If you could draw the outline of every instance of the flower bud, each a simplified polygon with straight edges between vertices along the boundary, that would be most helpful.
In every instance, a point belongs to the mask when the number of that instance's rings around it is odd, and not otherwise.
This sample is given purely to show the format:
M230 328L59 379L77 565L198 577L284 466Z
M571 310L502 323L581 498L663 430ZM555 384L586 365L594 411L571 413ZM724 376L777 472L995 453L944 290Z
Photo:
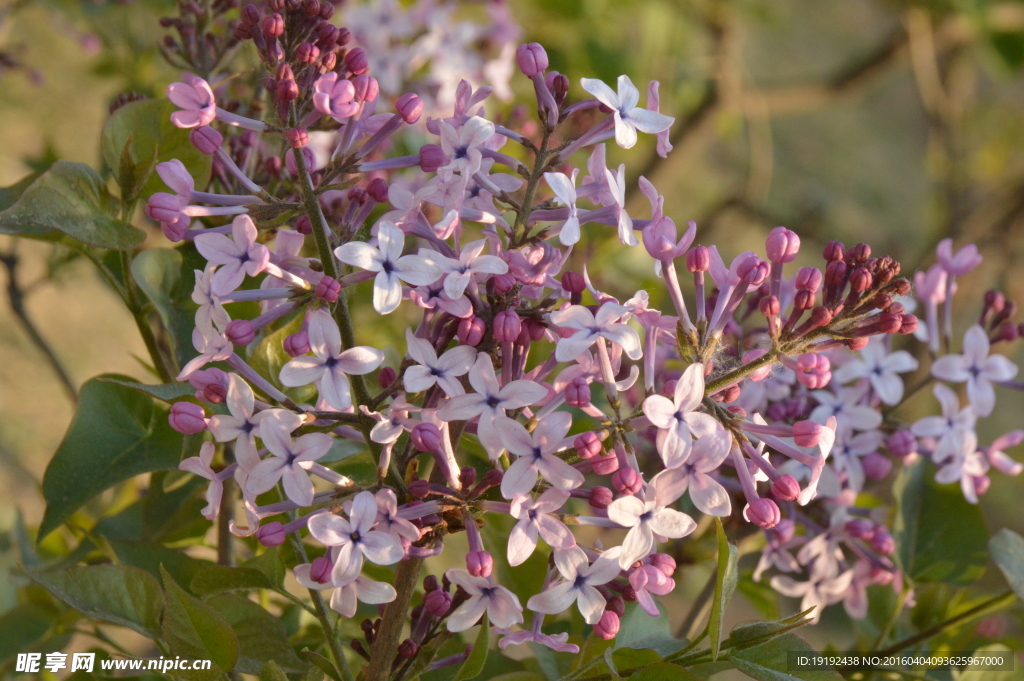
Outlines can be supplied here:
M892 469L893 465L891 459L877 452L873 452L863 457L861 460L864 472L866 477L871 480L879 480L885 478Z
M265 524L258 528L255 534L255 538L265 547L274 547L283 545L286 540L286 534L284 530L284 526L279 522L276 521Z
M792 262L799 251L800 245L800 239L795 233L781 226L773 229L769 234L766 241L766 253L769 259L772 263L781 264Z
M907 314L903 314L901 317L901 325L898 333L902 335L907 335L912 334L916 331L918 324L918 320L915 315Z
M190 130L189 135L190 141L197 150L204 154L211 155L215 153L220 148L223 143L223 136L213 128L209 126L200 126Z
M301 62L309 64L315 63L320 58L320 49L311 43L307 42L303 42L296 48L296 59Z
M315 294L318 298L330 303L336 302L339 296L341 289L341 284L335 279L325 274L318 283L315 290Z
M881 555L889 555L893 553L895 549L895 541L889 532L884 527L878 527L870 541L871 548L877 553Z
M397 378L397 373L395 369L386 365L380 369L377 374L378 385L383 389L388 388Z
M594 473L598 475L609 475L615 472L619 469L619 459L613 454L606 456L596 456L590 459L590 462Z
M772 483L771 492L773 496L781 501L791 501L797 499L800 493L800 485L792 475L786 474L780 476Z
M750 256L743 261L739 266L737 270L737 274L739 278L747 283L751 286L759 286L767 276L769 272L769 268L767 264L759 258L755 256Z
M774 502L766 498L757 498L747 508L747 516L750 521L763 529L769 529L776 526L779 522L781 518L780 510Z
M408 660L413 658L419 653L419 647L417 643L410 638L407 638L399 645L398 654L400 658Z
M797 290L808 291L814 293L818 291L823 281L823 275L819 269L812 267L804 267L799 270L795 279L795 285Z
M795 423L793 427L793 435L795 444L801 447L813 447L817 445L824 430L823 426L813 421L807 420L803 420Z
M378 177L371 180L366 188L366 193L378 203L383 203L388 201L388 183L383 179Z
M309 143L308 133L306 128L293 128L285 131L285 136L288 140L293 150L302 148L307 168L312 169L315 162L315 158L311 150L305 148ZM294 84L294 80L289 82ZM280 96L280 86L279 88L279 98ZM294 154L292 150L289 154ZM297 84L296 86L296 94L297 92Z
M248 4L242 9L241 16L242 24L244 25L251 26L260 23L261 17L258 8L253 4Z
M825 246L823 254L824 259L830 263L843 260L845 256L845 249L844 244L840 241L831 241Z
M560 282L563 288L571 293L576 294L582 293L586 287L584 277L580 273L573 271L567 271L562 274Z
M493 276L490 281L492 284L494 291L499 294L503 294L512 290L517 283L515 275L510 272L507 272L503 274Z
M459 477L459 481L464 488L472 487L476 483L477 477L477 470L470 466L463 466L460 470Z
M493 559L490 553L486 551L475 551L467 554L466 559L468 572L473 576L480 577L488 577L492 574L493 568Z
M589 505L592 507L599 510L607 509L614 499L614 495L609 488L601 486L596 486L590 489Z
M423 589L425 593L430 593L428 592L434 591L440 588L438 581L436 576L432 574L426 576L423 580Z
M813 307L815 303L815 293L805 290L798 290L794 298L794 309L800 311L809 309Z
M205 411L202 406L191 402L177 402L172 405L169 413L168 420L171 427L178 432L185 434L196 434L201 432L206 429Z
M613 475L612 480L613 487L621 494L626 495L634 495L642 489L643 485L643 478L632 468L627 467L619 470Z
M365 75L356 75L352 80L354 91L354 101L361 102L371 102L376 100L379 94L379 83L375 78Z
M770 317L777 317L781 312L781 305L779 299L775 296L768 296L759 300L759 307L761 314L767 318Z
M573 443L578 455L583 459L588 459L602 454L603 450L601 442L597 434L592 431L586 431L576 436Z
M313 581L320 584L328 584L331 580L331 574L333 567L331 560L326 556L320 556L313 560L310 567L309 577Z
M424 499L430 494L429 481L425 480L414 480L408 484L408 492L414 497L418 499Z
M831 381L830 362L826 356L815 353L805 353L798 358L796 375L799 382L812 390L824 388Z
M859 264L864 263L871 257L871 250L870 246L864 243L859 243L851 249L847 257L854 262Z
M419 164L422 171L428 173L436 172L438 168L447 163L447 158L442 149L439 145L431 144L425 144L420 147L419 154Z
M493 334L496 341L501 342L515 342L522 329L521 321L517 313L512 310L505 310L496 315L493 322Z
M607 600L606 607L607 610L621 617L625 615L625 601L620 595L616 594Z
M441 446L442 440L442 434L439 428L435 424L427 422L421 422L412 428L411 439L413 445L418 451L425 452L432 452L437 450Z
M500 485L504 475L502 471L495 469L489 469L484 475L482 479L470 492L470 496L474 498L480 496L489 489Z
M666 577L672 578L677 568L677 564L674 558L668 554L660 553L653 553L648 558L648 562L662 572Z
M359 75L363 74L369 69L368 60L365 51L361 48L357 47L347 52L344 59L346 67L352 74Z
M915 437L911 431L906 429L902 429L896 431L886 439L886 445L893 456L904 457L917 452L917 442Z
M528 340L519 340L520 343L525 345L537 341L541 340L544 336L547 327L542 323L534 319L528 318L522 320L523 332L528 335Z
M551 72L547 74L545 81L548 88L552 94L557 104L561 105L568 93L570 85L570 81L566 75L555 72Z
M255 330L252 324L249 320L240 319L231 321L225 330L225 335L233 344L245 346L252 342L255 337Z
M476 347L482 340L486 331L486 324L481 318L473 316L460 320L457 331L457 337L460 343L467 346Z
M176 223L181 216L181 209L182 205L178 196L163 192L157 192L150 197L145 208L145 213L154 220L164 223Z
M602 639L607 640L614 639L619 631L620 627L620 618L616 613L606 609L597 624L593 625L593 632Z
M791 519L783 518L774 529L775 532L779 541L784 543L790 541L795 535L796 525Z
M418 95L411 93L407 93L400 96L396 101L396 109L399 114L407 124L415 124L420 118L424 108L424 104L422 100Z
M262 32L269 38L274 37L279 37L284 34L285 27L284 18L277 12L264 17L261 23Z
M570 383L565 388L565 401L568 406L577 408L587 406L591 401L592 397L589 384L584 377L578 376Z
M287 354L292 357L297 357L307 354L310 350L310 343L307 331L301 330L286 337L283 346Z
M868 345L869 341L869 337L860 337L858 338L854 338L847 340L846 344L849 349L855 351L859 351L863 349Z
M855 292L860 293L870 288L873 280L871 273L865 268L861 267L856 269L851 273L849 278L851 289Z
M546 52L542 46L538 43L534 42L520 45L517 49L515 56L516 62L519 68L524 75L531 78L535 75L543 72L548 68L549 62Z
M435 617L444 617L450 609L452 601L452 595L443 590L437 589L426 593L423 599L423 604L426 611Z
M708 271L710 264L710 254L708 248L703 246L696 246L688 251L686 255L686 261L687 269L692 273Z

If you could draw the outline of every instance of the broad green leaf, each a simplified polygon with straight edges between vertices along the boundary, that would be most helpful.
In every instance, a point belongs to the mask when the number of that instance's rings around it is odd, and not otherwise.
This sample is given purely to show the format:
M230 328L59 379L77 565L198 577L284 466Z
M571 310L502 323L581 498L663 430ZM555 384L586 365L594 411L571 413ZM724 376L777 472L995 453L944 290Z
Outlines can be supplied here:
M678 665L666 662L656 662L633 674L628 678L632 681L696 681L697 677L691 672L685 668Z
M169 337L175 357L180 367L196 354L192 342L192 331L195 325L194 318L194 307L188 295L182 296L181 288L184 284L191 292L192 276L183 281L182 270L182 255L177 249L155 248L143 251L134 258L131 265L132 276L141 289L152 302Z
M812 612L813 608L783 620L768 622L756 622L738 625L734 627L724 645L728 647L745 648L758 645L794 629L810 624L811 620L805 617Z
M995 51L1010 70L1017 71L1024 65L1024 32L992 31L989 35L989 39Z
M1011 588L1020 599L1024 601L1024 538L1012 531L1004 528L995 534L989 541L989 550L994 562L1004 575Z
M13 185L0 188L0 212L10 208L24 192L43 173L37 172L27 176Z
M259 672L260 681L288 681L288 677L276 663L272 660L269 660Z
M180 551L174 550L156 542L108 540L119 561L124 564L143 569L155 577L159 577L161 568L165 569L179 584L190 584L195 576L211 563L193 558Z
M986 541L988 534L983 515L979 507L966 501L957 485L940 485L934 481L934 466L923 460L903 468L897 477L893 490L898 508L893 534L897 545L897 556L903 569L912 580L920 582L939 581L960 586L975 582L984 572L988 558Z
M762 617L772 620L779 618L779 603L778 593L769 585L767 580L760 582L752 581L753 570L749 569L741 572L737 584L737 591L743 596L755 607Z
M473 645L473 649L460 668L453 681L467 681L476 677L484 668L488 656L490 640L490 627L486 614L481 620L480 629Z
M100 377L88 380L82 388L76 413L57 451L47 468L43 481L43 493L47 506L38 536L40 540L67 520L75 511L92 498L112 486L143 473L177 468L182 446L182 436L171 428L167 419L167 410L155 403L153 399L126 387L106 382ZM111 376L116 379L128 380L120 376Z
M158 472L153 474L151 486L147 495L115 515L101 518L93 528L93 533L109 539L129 542L147 541L167 543L204 536L212 523L200 515L200 511L205 505L205 499L194 493L200 488L204 489L209 482L192 474L181 486L166 492L160 478L166 473Z
M327 658L320 654L304 648L300 654L334 681L342 681L340 673L334 664Z
M309 666L295 652L289 642L287 634L281 621L256 603L236 594L223 593L208 600L207 604L221 614L234 630L240 647L240 653L235 667L236 671L247 674L258 674L268 661L274 661L286 673L305 673Z
M65 235L88 246L116 250L128 250L141 244L146 239L144 232L117 218L119 207L118 199L111 196L101 177L87 165L66 161L59 161L27 188L12 206L0 213L0 233L48 239Z
M59 613L54 607L36 602L24 602L0 615L0 667L20 653L30 652L36 649L37 644L43 641L47 634L58 620Z
M152 639L158 638L160 634L160 619L163 597L159 583L153 576L138 568L119 565L96 565L67 568L50 572L37 572L25 568L25 572L31 579L44 587L59 599L88 617L130 628Z
M101 143L104 159L116 178L121 176L123 153L127 144L130 161L135 165L134 181L146 183L141 188L140 198L145 199L155 192L170 192L168 188L153 170L154 161L165 162L175 158L182 162L192 175L196 188L202 190L208 182L213 157L201 153L190 143L188 130L178 128L171 123L170 114L177 109L167 99L159 98L131 102L119 108L108 120L103 129Z
M663 606L658 602L659 612L659 617L651 617L639 605L634 604L627 607L627 612L620 622L620 629L615 641L614 649L631 648L652 650L664 657L676 652L686 646L687 641L673 637L669 620Z
M161 384L145 384L129 380L125 380L108 377L98 379L104 382L123 386L151 396L166 402L174 402L185 398L194 397L196 391L188 382Z
M230 591L242 591L260 589L271 589L276 588L262 571L248 567L229 567L218 565L210 565L199 571L191 581L191 591L201 598Z
M789 671L788 653L803 653L815 655L814 649L799 637L791 633L787 633L756 646L735 652L730 656L730 661L737 669L758 681L842 681L843 677L834 670L801 670Z
M233 669L240 653L239 641L228 621L217 611L193 597L177 584L166 570L161 569L165 592L165 603L162 624L163 638L173 653L194 659L210 659L218 669L211 670L217 676Z
M612 652L612 660L616 669L623 670L646 666L658 662L662 661L662 656L650 649L620 648Z
M276 548L267 548L260 554L244 562L240 567L256 569L265 575L271 584L273 588L282 588L287 570Z
M718 547L717 569L711 611L709 616L708 629L713 662L718 659L725 610L735 590L737 582L737 569L738 551L736 547L728 542L721 519L716 517L715 521Z

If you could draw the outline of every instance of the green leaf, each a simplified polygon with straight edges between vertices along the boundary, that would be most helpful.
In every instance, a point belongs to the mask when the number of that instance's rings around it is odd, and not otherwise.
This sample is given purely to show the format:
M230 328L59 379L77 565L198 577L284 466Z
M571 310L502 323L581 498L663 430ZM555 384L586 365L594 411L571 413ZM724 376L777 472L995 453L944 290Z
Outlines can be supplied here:
M681 666L666 662L656 662L633 674L628 678L632 681L696 681L697 677L692 672Z
M266 548L264 552L242 563L241 567L246 568L252 568L257 570L264 574L270 582L273 588L281 589L283 585L287 570L276 548Z
M140 197L144 199L156 192L169 190L157 174L152 172L155 163L179 159L192 175L197 189L203 189L207 184L210 174L212 157L201 153L189 142L189 131L175 127L170 120L170 114L177 109L169 100L161 98L131 102L119 108L108 120L103 129L101 144L104 159L117 178L130 171L134 181L140 185ZM123 168L123 156L126 146L132 169Z
M920 582L939 581L958 586L970 584L980 578L987 565L987 530L981 508L965 500L958 485L939 485L934 480L934 466L922 460L904 468L897 477L893 489L898 509L893 533L897 546L896 555L903 569L912 580Z
M0 213L0 234L49 239L66 235L79 242L93 247L116 250L128 250L141 244L146 236L144 232L116 218L120 204L109 192L101 177L87 165L66 161L59 161L27 188L12 206Z
M311 650L305 649L301 651L302 656L322 671L334 681L342 681L340 673L333 663L329 659Z
M789 671L788 662L788 653L799 653L816 654L813 648L802 639L794 634L786 633L762 644L732 653L730 660L735 667L757 681L842 681L843 677L834 670L805 670Z
M683 639L677 639L672 635L670 621L662 605L658 603L659 617L651 617L639 605L633 604L627 608L627 612L620 622L620 629L615 641L614 649L631 648L652 650L664 657L676 652L686 646L687 641Z
M713 662L718 659L725 610L736 588L737 580L737 567L738 551L736 547L728 542L721 519L716 517L715 521L718 547L717 569L711 610L708 623L708 629Z
M178 250L167 248L155 248L143 251L134 258L131 265L132 276L142 290L153 304L165 329L167 330L174 355L180 367L195 355L192 342L192 331L195 325L194 318L194 307L188 297L181 295L183 257Z
M662 661L662 656L650 649L620 648L612 652L612 660L616 669L631 669L644 666Z
M155 542L107 540L119 560L124 564L143 569L155 577L159 577L161 568L165 569L178 583L189 584L196 575L206 567L210 565L209 561L199 560Z
M0 188L0 212L4 211L12 206L24 192L43 173L37 172L27 176L13 185Z
M725 647L744 648L755 646L772 639L794 629L810 624L812 620L807 617L814 609L811 608L784 620L768 622L756 622L738 625L732 630L728 639L724 643Z
M129 388L167 402L174 402L186 398L194 397L196 391L188 382L161 384L148 384L108 377L102 377L97 380Z
M305 673L309 666L295 652L290 644L284 626L279 619L257 604L239 595L223 593L208 600L207 604L221 614L235 631L240 648L240 653L235 667L236 671L247 674L260 674L266 663L272 661L276 662L285 673Z
M989 540L988 547L993 560L1004 575L1010 587L1020 599L1024 601L1024 539L1018 534L1005 528L998 532Z
M481 621L480 628L472 650L458 671L453 681L467 681L479 675L484 668L488 656L490 640L490 628L486 613Z
M44 587L59 599L88 617L130 628L152 639L159 638L162 595L159 583L154 577L139 568L119 565L97 565L67 568L50 572L38 572L23 568L30 578Z
M39 541L68 519L75 511L92 498L112 486L143 473L177 468L182 445L182 436L171 428L167 419L167 410L130 388L106 382L100 377L89 380L82 388L76 413L56 453L47 468L43 481L43 493L47 506L38 536ZM112 376L122 380L126 377Z
M242 591L260 589L274 589L275 587L263 572L254 568L244 567L229 567L217 565L210 565L199 571L191 581L191 591L201 598L230 591Z
M160 568L165 589L165 604L162 625L163 638L175 654L194 659L210 659L218 669L209 670L215 677L233 669L240 653L239 641L228 621L217 611L190 595L176 583L167 571Z
M289 681L287 676L273 660L269 660L259 672L260 681Z
M31 652L41 642L57 621L59 613L54 607L35 602L25 602L0 615L0 667L20 653Z

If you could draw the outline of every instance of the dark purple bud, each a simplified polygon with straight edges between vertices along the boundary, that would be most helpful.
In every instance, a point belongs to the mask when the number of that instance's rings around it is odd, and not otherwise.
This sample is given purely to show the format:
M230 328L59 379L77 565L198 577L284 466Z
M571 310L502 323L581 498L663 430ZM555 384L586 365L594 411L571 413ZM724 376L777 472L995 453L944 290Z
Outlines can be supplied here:
M589 459L602 454L603 450L601 441L597 434L591 431L586 431L576 436L573 443L578 455L583 459Z
M825 247L823 253L824 259L829 262L835 262L843 260L845 256L845 249L844 244L840 241L830 241Z
M522 330L522 323L517 313L512 310L505 310L496 315L493 322L493 334L495 339L499 342L514 342L517 338Z
M876 524L870 520L863 518L857 518L847 522L845 526L846 531L851 537L862 540L869 541L874 537Z
M310 350L310 344L307 331L301 330L286 337L283 346L287 354L292 357L297 357L307 354Z
M570 383L565 388L565 398L567 406L579 408L590 404L592 397L589 384L584 377L578 376Z
M347 52L344 59L346 67L351 72L356 75L362 75L369 69L368 60L365 51L361 48L357 47Z
M779 522L781 518L780 510L773 500L765 498L758 498L748 505L747 512L747 516L751 522L764 529L769 529L776 526Z
M408 488L409 493L414 497L418 499L425 499L430 493L429 482L426 480L416 480L409 483Z
M531 78L535 75L544 72L548 67L549 63L547 54L543 47L538 43L528 43L520 45L517 49L515 57L518 66L524 75Z
M319 0L306 0L303 4L303 9L305 14L309 17L319 16L320 6Z
M791 501L797 499L800 493L800 485L792 475L784 474L774 481L771 488L771 492L773 496L781 501Z
M470 488L476 483L477 477L477 470L470 466L463 466L460 470L459 477L459 481L464 488Z
M687 269L692 273L708 271L710 264L710 254L708 248L703 246L697 246L690 249L686 255L686 261Z
M397 378L397 373L395 369L391 367L385 366L378 372L377 377L378 383L381 388L384 389L388 388Z
M596 486L590 490L589 504L594 508L600 510L607 509L612 502L614 498L612 490L606 487Z
M775 296L768 296L759 300L759 309L763 316L768 317L777 317L781 311L781 307L779 299Z
M388 190L389 188L387 182L381 178L373 178L367 186L366 191L376 202L381 203L388 201Z
M441 446L442 440L442 435L440 429L435 424L427 422L423 422L415 425L411 433L411 440L415 448L422 452L431 452L435 451Z
M893 553L895 549L895 542L892 536L885 528L879 527L875 532L870 542L872 550L881 555L889 555Z
M244 25L251 26L260 23L261 16L259 11L255 4L248 4L243 9L241 13L241 18Z
M435 575L430 574L425 577L423 581L423 588L425 593L430 593L428 592L434 591L440 588L437 578Z
M601 639L608 640L614 639L619 631L620 627L620 617L614 612L606 608L597 624L593 625L593 630Z
M560 281L562 286L565 290L575 294L581 293L585 290L586 286L584 277L580 273L573 271L567 271L562 274Z
M766 241L766 251L768 258L772 263L781 264L792 262L795 258L799 251L800 245L800 239L795 233L781 226L773 229L769 234Z
M423 604L426 611L435 617L444 617L450 609L452 601L452 596L444 590L436 589L426 593L423 600Z
M476 316L462 319L459 323L457 331L457 337L460 343L468 346L475 347L482 341L486 330L486 325L483 319Z
M252 324L249 320L240 319L231 321L225 330L225 335L233 344L245 346L252 342L255 337L255 331Z
M815 305L815 294L809 291L803 290L799 290L794 297L794 310L804 310L809 309Z
M886 439L886 445L893 456L904 457L917 452L917 442L915 437L911 431L906 429L902 429L896 431Z
M191 402L176 402L171 407L168 418L169 423L173 429L184 434L196 434L202 432L206 427L205 411L202 406Z
M309 575L311 580L317 583L325 584L331 581L331 574L333 567L331 560L325 556L320 556L313 560L310 569Z
M423 172L431 173L436 172L438 168L447 163L447 158L442 149L439 145L431 144L425 144L419 149L420 167Z
M286 539L286 534L283 525L279 522L274 521L263 525L255 532L255 537L264 547L274 547L283 545Z
M616 594L606 601L606 609L621 617L625 615L625 601L621 596Z
M336 302L339 296L341 289L341 284L335 279L325 274L318 283L315 290L315 296L330 303Z
M472 576L481 577L488 577L492 574L493 568L493 559L490 553L486 551L475 551L467 554L466 560L467 562L467 569Z
M307 42L303 42L296 48L296 59L301 62L311 64L315 63L320 58L320 49L311 43Z
M223 136L213 128L209 126L201 126L191 130L189 134L190 141L197 150L204 154L211 155L215 153L221 146L223 142Z
M643 478L632 468L627 467L619 470L613 475L612 480L613 487L621 494L626 495L633 495L640 491L643 487Z

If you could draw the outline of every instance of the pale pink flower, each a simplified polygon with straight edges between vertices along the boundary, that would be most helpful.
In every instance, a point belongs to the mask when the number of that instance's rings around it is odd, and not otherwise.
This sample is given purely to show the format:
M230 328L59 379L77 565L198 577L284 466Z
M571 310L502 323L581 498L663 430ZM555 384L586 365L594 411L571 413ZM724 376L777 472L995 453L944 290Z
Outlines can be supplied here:
M665 575L661 569L653 565L645 564L631 570L628 579L630 585L633 589L638 603L647 614L653 617L660 617L660 611L650 594L661 595L667 595L675 589L675 580Z
M544 179L550 187L559 201L568 208L569 216L563 223L558 232L560 242L565 246L570 246L578 242L580 238L580 222L576 205L577 195L575 184L579 169L573 169L571 177L559 172L549 172L544 174Z
M254 414L254 394L249 384L236 374L232 373L228 375L229 380L226 401L230 415L217 414L210 417L208 428L218 442L235 441L235 459L241 467L250 470L260 461L254 439L260 436L259 424L269 414L276 413L279 417L294 420L288 432L298 428L302 421L301 416L285 410L265 410Z
M677 499L676 490L667 484L665 480L656 478L646 487L644 500L632 495L620 497L611 503L607 510L609 519L623 527L630 528L623 543L619 562L622 569L626 569L635 562L645 557L655 550L657 537L678 539L688 535L696 528L696 524L690 516L668 507L672 503Z
M990 465L1005 474L1013 476L1019 475L1024 469L1024 464L1015 461L1002 450L1018 445L1024 440L1024 430L1016 430L996 438L986 452Z
M965 275L974 269L983 261L976 244L968 244L959 249L954 255L953 250L953 240L948 238L940 241L936 249L937 259L940 265L945 269L947 273L954 276Z
M314 85L313 103L315 110L322 114L328 115L338 120L350 117L359 110L359 102L354 102L355 90L352 82L346 79L339 80L339 73L331 71L319 77Z
M248 494L258 495L270 490L281 480L285 496L300 506L310 506L313 502L314 486L307 472L315 461L323 457L331 447L333 439L325 433L308 433L293 441L290 434L297 426L295 419L284 410L273 410L260 421L260 437L272 456L258 463L249 471L246 487Z
M933 389L933 394L940 403L942 410L942 416L928 416L918 420L911 427L912 433L918 437L934 438L937 442L932 454L933 462L940 463L949 456L954 456L963 449L965 439L969 434L973 435L977 418L977 414L970 405L961 409L958 396L952 389L943 384L936 384Z
M625 164L620 164L616 173L613 174L611 170L605 170L607 186L613 199L613 204L617 209L617 223L620 242L628 246L636 246L639 242L634 232L632 220L626 210L626 189Z
M932 367L932 373L934 377L953 382L966 382L968 398L977 416L985 417L991 414L995 405L996 397L993 383L1012 380L1016 375L1019 368L1005 357L997 354L990 355L990 342L983 328L978 325L973 325L965 332L961 355L947 355L936 360Z
M567 526L551 513L561 508L570 495L555 488L549 488L535 500L529 495L517 496L511 503L510 514L519 520L510 533L508 545L508 559L511 566L521 565L535 551L539 537L543 538L553 549L567 549L575 545L575 539Z
M977 480L988 472L990 465L983 452L977 450L977 435L973 432L966 432L964 436L961 450L949 459L936 473L935 480L941 484L960 483L965 499L972 504L978 504Z
M199 307L195 317L197 329L213 331L214 327L223 332L231 320L229 315L218 298L212 293L213 278L217 271L217 264L208 263L204 271L194 270L196 282L191 298Z
M406 329L407 353L417 364L408 367L404 374L405 389L411 393L422 392L437 384L449 398L466 393L458 378L469 372L478 353L473 347L462 345L457 346L447 351L438 357L432 344L426 340L415 336L410 329Z
M482 156L480 150L482 146L495 132L495 128L492 122L477 116L473 116L468 119L457 129L446 122L440 122L440 137L441 147L446 156L450 159L446 165L441 167L438 171L446 171L449 176L460 172L466 177L470 176L480 168Z
M232 222L232 238L217 233L200 235L195 238L196 249L211 263L221 265L214 274L211 283L211 292L216 295L225 295L233 291L242 284L246 275L255 276L260 273L269 261L271 252L265 246L256 242L258 233L250 217L246 215L239 215Z
M695 411L703 401L705 388L704 367L699 363L694 363L687 368L677 382L672 401L661 395L651 395L644 400L642 407L644 413L653 425L658 428L657 447L665 466L670 469L681 466L690 454L694 434L699 436L721 430L717 421L709 415Z
M508 264L497 256L481 254L486 245L486 240L479 240L463 246L458 259L448 258L430 249L420 249L420 256L433 263L444 277L444 287L451 299L458 299L463 295L474 275L490 275L505 274L508 270ZM486 277L480 276L478 281Z
M583 78L581 82L583 88L608 107L614 110L616 144L625 149L633 148L637 140L637 131L654 134L667 130L674 123L674 118L638 107L639 92L627 75L620 75L617 84L617 93L600 80Z
M176 127L183 128L191 128L208 125L215 119L217 114L215 97L208 83L201 78L192 74L185 74L186 82L176 82L168 86L167 95L171 102L183 110L171 113L171 120Z
M509 420L506 428L500 432L501 440L508 451L518 457L505 472L501 484L501 493L505 498L512 499L528 493L537 483L538 477L542 477L556 488L565 491L579 487L584 481L584 475L557 456L556 452L566 447L563 442L571 426L572 418L568 412L556 411L540 419L532 433L516 421Z
M410 520L400 517L398 509L397 497L394 490L383 488L374 493L378 509L376 529L387 532L399 539L403 538L411 542L419 541L420 531Z
M523 622L522 606L517 596L506 588L495 584L488 578L471 576L468 571L460 569L448 569L445 573L451 583L463 588L469 595L469 599L447 617L447 630L456 633L471 628L486 611L490 623L496 627L506 629Z
M832 451L833 465L837 473L846 473L846 483L848 488L858 492L862 491L865 480L865 475L863 465L861 461L862 457L877 452L884 438L883 432L876 430L870 430L854 435L848 427L839 429Z
M378 503L372 492L362 490L351 501L348 520L330 513L319 513L312 516L308 524L310 533L316 540L329 547L338 547L331 580L337 584L348 584L359 575L365 558L379 565L389 565L397 562L405 555L400 540L388 532L373 529L378 517Z
M210 362L226 360L234 354L234 345L225 336L212 326L204 329L197 326L192 332L192 339L194 348L200 354L188 362L182 369L175 380L184 381L195 371L201 368Z
M203 442L198 456L187 458L180 462L178 468L185 471L206 479L210 481L206 491L206 497L207 505L200 511L205 518L212 520L218 515L223 491L223 482L219 479L217 474L210 466L215 453L215 445L211 442Z
M815 561L811 569L808 581L798 582L787 575L776 575L771 580L771 586L780 593L787 596L801 598L800 610L814 609L810 614L812 622L817 622L826 606L840 601L845 598L853 577L853 570L851 569L839 574L837 565L831 561Z
M549 317L553 325L574 330L573 335L567 338L560 338L557 343L555 355L558 362L572 361L592 346L600 336L619 345L630 359L638 359L643 355L639 336L633 328L618 321L629 313L625 307L610 302L602 305L596 315L585 306L575 305L550 313Z
M910 372L918 368L918 361L906 351L888 352L882 339L876 337L871 339L865 347L860 350L860 357L848 362L832 373L833 377L841 383L847 383L864 378L868 378L875 392L885 405L897 405L902 399L905 385L898 374Z
M663 485L668 495L678 497L688 490L693 504L705 514L726 518L731 512L730 496L723 486L710 475L719 468L731 451L732 445L732 436L726 430L715 430L702 436L693 444L692 449L678 467L668 469L658 474L652 483L660 489Z
M585 552L578 545L567 549L553 551L555 565L563 579L555 583L529 599L527 607L536 612L547 614L557 614L565 611L575 602L588 625L597 623L603 614L606 606L606 599L596 587L610 582L619 575L621 547L615 547L600 554L594 562L590 563Z
M883 418L879 411L861 403L866 393L866 388L851 387L841 388L836 393L826 390L819 390L813 391L809 394L819 403L812 411L808 419L820 423L825 423L828 418L834 416L840 426L847 427L857 430L870 430L880 427Z

